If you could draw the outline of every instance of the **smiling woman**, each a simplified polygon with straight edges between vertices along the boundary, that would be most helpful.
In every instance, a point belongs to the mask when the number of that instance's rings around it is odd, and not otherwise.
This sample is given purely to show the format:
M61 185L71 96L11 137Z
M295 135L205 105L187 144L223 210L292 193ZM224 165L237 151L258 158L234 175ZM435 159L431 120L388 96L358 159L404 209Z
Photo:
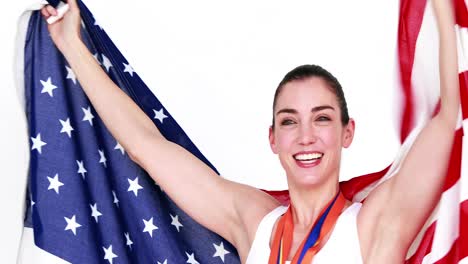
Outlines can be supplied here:
M281 83L274 104L274 124L270 129L270 146L279 159L286 174L290 197L290 207L283 207L269 195L255 188L218 177L215 171L182 147L167 140L144 112L107 75L82 41L80 31L80 12L75 0L69 0L70 10L61 20L48 26L51 38L70 64L87 96L111 133L123 146L134 161L147 171L150 175L180 207L202 225L222 236L235 246L243 263L284 263L291 260L295 263L350 263L400 263L404 261L409 246L439 198L454 136L459 105L459 93L457 75L457 63L453 12L449 4L442 0L433 1L440 34L441 100L440 110L424 128L419 135L397 173L370 193L363 204L351 202L344 197L339 186L341 151L352 143L355 129L354 120L347 117L346 103L339 84L331 74L318 66L302 66L290 72ZM350 250L342 250L338 255L328 247L336 247L341 243L351 243ZM40 10L46 20L57 11L49 5ZM432 146L436 139L439 145ZM341 232L344 226L348 233ZM416 191L412 186L420 186ZM389 229L390 224L395 228Z
M303 186L307 189L315 185L328 190L327 193L336 193L340 168L341 148L346 148L351 144L354 133L354 120L349 118L345 98L339 82L328 72L319 66L305 65L296 68L287 74L278 87L273 104L274 117L272 126L270 130L270 142L273 152L278 155L281 163L286 172L289 188ZM317 199L321 192L313 191L317 197L306 198L311 201ZM325 180L329 184L324 184ZM326 177L325 179L317 176Z
M105 56L113 46L95 48L88 44L93 36L81 33L91 28L102 43L108 39L84 5L76 0L68 0L69 10L62 18L47 26L44 21L57 14L57 10L49 5L30 18L45 35L39 39L49 43L53 50L41 45L30 45L27 54L54 54L61 59L60 52L68 65L59 65L57 71L67 72L64 82L83 89L59 89L64 92L84 92L92 106L81 107L84 113L85 128L93 130L105 126L112 135L113 151L131 163L125 168L139 176L128 179L128 189L122 184L115 188L115 181L127 182L127 178L117 175L123 168L108 170L104 151L98 148L99 162L94 162L103 173L102 177L89 178L82 159L73 155L70 167L78 165L79 183L88 188L81 192L92 198L95 190L93 180L101 180L108 185L104 197L111 211L122 217L143 207L140 198L154 201L141 211L144 225L117 225L114 239L98 237L98 244L88 246L90 259L105 259L111 262L117 256L134 260L132 234L148 233L149 243L154 246L153 233L159 229L154 223L171 221L178 234L182 226L177 215L161 213L158 219L146 216L164 205L156 200L155 190L174 201L182 210L206 228L230 242L230 252L237 251L242 263L402 263L415 237L439 199L452 147L460 102L457 75L457 59L453 10L445 0L434 0L428 8L434 8L440 40L440 108L415 137L405 157L392 172L392 176L369 189L364 202L347 195L339 183L341 177L342 151L354 142L356 121L350 117L341 84L330 72L317 65L302 65L290 71L279 84L273 101L273 122L269 129L269 143L271 151L278 156L289 191L289 206L283 206L269 194L249 185L218 176L216 171L202 155L194 152L190 140L185 137L177 141L167 132L170 115L165 115L163 106L159 110L148 108L149 101L161 103L149 94L139 97L136 87L128 88L125 82L135 81L133 68L124 62L125 69L118 69L117 59ZM87 213L90 205L92 218L71 214L66 216L64 230L56 229L60 224L50 225L44 209L50 196L56 198L72 181L63 184L58 172L53 178L48 176L49 188L44 192L40 165L48 162L41 148L47 145L41 137L39 126L43 126L41 110L37 105L68 100L57 100L59 90L48 77L40 93L32 81L25 94L34 102L27 104L32 136L31 154L32 180L30 195L31 206L28 211L29 220L36 223L35 234L39 243L56 238L57 232L76 244L78 235L90 237L105 236L95 230L106 221L133 223L132 219L103 216L98 210L96 202L83 202ZM154 261L153 252L161 248L144 248L136 261ZM243 149L236 154L250 152L250 143L232 135L228 141L234 141ZM222 243L213 245L217 251L213 256L223 261L227 252ZM221 79L216 95L230 92L229 81ZM212 106L198 122L203 121L207 125L218 119L209 113L215 110ZM302 44L287 32L296 28L287 28L283 38L294 45ZM70 122L61 120L62 132L71 138ZM176 81L193 77L177 68ZM25 75L41 75L30 69L44 69L33 64L27 67ZM248 123L232 119L233 129L245 127ZM120 209L118 196L129 195L135 200L122 202ZM188 263L198 263L193 253L185 252ZM243 95L246 101L256 101L258 95ZM86 140L77 140L81 149L89 148ZM243 161L232 160L236 167L243 167ZM315 42L329 42L315 34ZM64 250L62 244L52 250L59 253ZM100 115L93 122L93 111ZM61 214L70 207L59 207ZM248 175L257 173L247 167ZM185 254L176 254L179 262ZM112 244L120 249L116 255ZM176 252L186 251L182 245ZM147 172L152 179L141 176ZM256 162L261 171L264 165ZM204 26L212 28L212 21ZM144 241L138 237L135 244ZM162 189L154 187L155 181ZM256 85L249 81L246 86ZM230 72L222 76L234 75Z

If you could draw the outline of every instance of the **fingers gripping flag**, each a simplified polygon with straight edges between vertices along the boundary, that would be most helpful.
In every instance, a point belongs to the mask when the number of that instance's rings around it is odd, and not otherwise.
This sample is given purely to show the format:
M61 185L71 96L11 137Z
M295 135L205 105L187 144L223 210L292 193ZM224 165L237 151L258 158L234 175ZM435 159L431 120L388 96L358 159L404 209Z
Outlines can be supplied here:
M33 228L35 244L40 248L64 260L75 263L240 263L235 249L226 241L198 224L176 206L148 175L130 159L126 152L107 130L82 90L72 70L54 45L49 35L45 21L37 11L30 16L25 47L25 63L24 68L26 108L31 147L27 210L25 226ZM184 147L216 171L195 146L164 107L143 82L111 41L83 3L79 3L82 17L82 38L95 58L116 84L132 98L154 122L166 138Z

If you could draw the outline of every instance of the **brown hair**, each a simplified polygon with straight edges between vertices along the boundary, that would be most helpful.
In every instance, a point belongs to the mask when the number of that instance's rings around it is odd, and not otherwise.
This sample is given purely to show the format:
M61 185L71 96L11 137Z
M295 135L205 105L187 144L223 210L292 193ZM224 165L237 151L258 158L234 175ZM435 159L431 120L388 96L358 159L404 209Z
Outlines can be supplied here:
M341 110L341 121L343 125L347 125L349 121L349 117L347 105L343 90L340 84L336 78L329 72L323 68L317 65L301 65L287 73L279 84L275 92L273 103L273 110L272 129L275 125L275 119L274 112L279 94L281 93L282 89L285 85L291 81L302 80L313 77L318 77L323 79L328 85L337 98L340 110Z

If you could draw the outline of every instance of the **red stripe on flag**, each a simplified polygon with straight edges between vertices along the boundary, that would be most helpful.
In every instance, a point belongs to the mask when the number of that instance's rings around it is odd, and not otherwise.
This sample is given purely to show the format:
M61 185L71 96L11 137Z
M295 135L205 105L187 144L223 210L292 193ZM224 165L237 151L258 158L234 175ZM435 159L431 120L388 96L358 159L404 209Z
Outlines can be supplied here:
M462 127L455 132L454 141L448 166L447 173L443 189L445 191L452 187L461 177L461 169L463 137L463 132Z
M422 22L426 4L425 0L414 1L406 0L402 0L400 7L400 14L398 38L398 47L399 57L400 73L403 97L404 99L401 125L400 130L400 139L402 143L407 136L408 136L414 124L414 109L411 79L413 67L416 43Z
M459 74L460 92L461 103L462 111L462 116L463 120L467 119L468 117L468 71L466 71Z
M464 0L456 0L454 1L455 11L455 16L456 24L457 24L462 27L468 27L468 11Z

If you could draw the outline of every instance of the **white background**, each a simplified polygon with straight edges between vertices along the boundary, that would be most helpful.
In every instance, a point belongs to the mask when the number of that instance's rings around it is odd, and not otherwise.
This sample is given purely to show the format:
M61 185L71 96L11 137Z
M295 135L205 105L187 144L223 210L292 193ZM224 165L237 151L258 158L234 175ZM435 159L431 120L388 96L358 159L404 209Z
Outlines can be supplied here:
M343 152L341 180L380 170L391 163L398 147L397 119L398 97L392 92L396 90L396 42L399 1L287 1L206 1L160 1L86 0L85 2L111 38L144 81L154 92L210 161L215 165L224 177L266 189L287 189L283 171L268 145L268 130L271 120L271 106L275 88L286 72L301 64L320 64L333 73L344 87L350 114L356 121L356 136L351 148ZM14 263L21 230L23 198L26 178L26 161L29 144L23 121L24 117L14 85L13 71L16 25L19 14L34 0L10 1L0 17L1 48L0 83L0 170L1 174L0 261L4 263Z

